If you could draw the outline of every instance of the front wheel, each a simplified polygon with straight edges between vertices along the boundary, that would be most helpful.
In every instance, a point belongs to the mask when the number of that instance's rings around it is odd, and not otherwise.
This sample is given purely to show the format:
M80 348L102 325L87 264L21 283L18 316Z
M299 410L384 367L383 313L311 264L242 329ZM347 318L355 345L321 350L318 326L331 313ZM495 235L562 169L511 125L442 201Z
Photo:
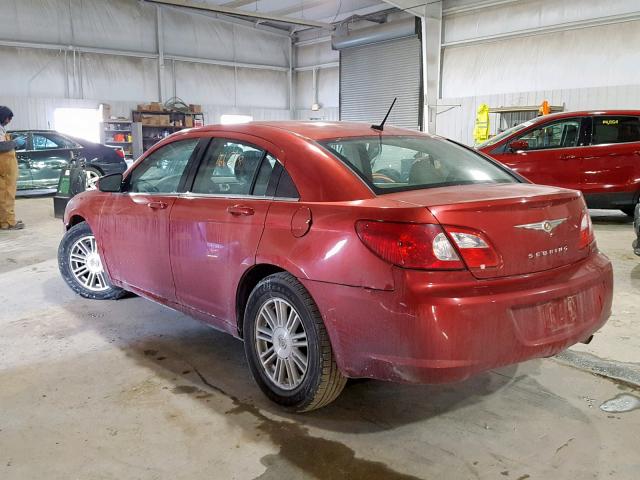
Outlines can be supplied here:
M100 177L103 176L100 171L93 167L85 167L85 190L97 190L97 183Z
M112 285L104 268L97 247L96 240L89 226L85 221L70 228L65 234L59 246L58 253L58 264L61 275L70 288L83 297L93 299L103 300L120 298L125 295L126 291Z
M252 374L260 388L272 401L298 412L310 411L327 405L337 398L346 384L346 379L338 369L327 332L317 307L307 290L294 276L283 272L266 277L255 287L248 300L243 326L245 351Z

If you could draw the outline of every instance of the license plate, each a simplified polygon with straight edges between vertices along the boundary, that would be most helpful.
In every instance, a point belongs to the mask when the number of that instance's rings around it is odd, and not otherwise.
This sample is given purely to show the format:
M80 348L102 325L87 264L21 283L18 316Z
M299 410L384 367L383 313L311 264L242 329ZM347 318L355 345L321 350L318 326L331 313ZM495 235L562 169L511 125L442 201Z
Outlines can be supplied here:
M577 296L573 295L552 301L538 306L539 312L546 328L551 334L567 327L575 325L578 321L579 317L578 312L578 305Z

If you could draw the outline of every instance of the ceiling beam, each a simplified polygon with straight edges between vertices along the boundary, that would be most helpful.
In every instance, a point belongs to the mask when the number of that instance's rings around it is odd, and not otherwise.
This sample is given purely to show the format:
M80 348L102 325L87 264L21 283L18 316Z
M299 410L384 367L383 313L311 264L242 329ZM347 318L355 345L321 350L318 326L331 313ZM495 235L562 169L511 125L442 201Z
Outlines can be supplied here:
M196 10L213 12L244 17L255 18L272 22L279 22L310 27L320 28L329 30L333 30L333 26L329 23L320 22L311 20L300 19L283 16L273 15L266 13L242 10L235 8L218 5L212 5L199 3L189 0L147 0L148 3L173 6Z
M414 15L419 17L423 17L424 15L425 6L429 4L429 1L433 2L434 0L425 1L413 0L384 0L384 2L406 12Z

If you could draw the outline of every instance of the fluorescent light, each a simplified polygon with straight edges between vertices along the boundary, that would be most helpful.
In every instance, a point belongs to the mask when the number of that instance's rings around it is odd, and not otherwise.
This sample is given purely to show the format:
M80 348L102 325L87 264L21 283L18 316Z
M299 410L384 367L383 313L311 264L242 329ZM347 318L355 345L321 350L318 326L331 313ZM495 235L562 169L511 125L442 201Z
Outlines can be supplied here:
M222 124L236 124L247 123L253 121L253 117L249 115L223 114L220 120Z
M96 143L100 143L100 119L99 110L95 109L81 108L57 108L54 112L54 127L59 132L90 141Z

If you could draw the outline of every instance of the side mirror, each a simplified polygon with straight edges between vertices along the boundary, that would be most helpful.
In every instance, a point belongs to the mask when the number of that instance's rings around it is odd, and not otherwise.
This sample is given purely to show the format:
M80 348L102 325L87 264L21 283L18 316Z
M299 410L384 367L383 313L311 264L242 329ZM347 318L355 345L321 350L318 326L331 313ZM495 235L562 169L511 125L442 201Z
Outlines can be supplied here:
M103 192L112 193L118 193L122 191L123 176L120 172L115 174L112 174L102 177L98 180L98 187L99 191Z
M525 150L529 150L529 145L527 141L523 140L516 140L512 142L511 142L509 146L510 151L513 152Z

